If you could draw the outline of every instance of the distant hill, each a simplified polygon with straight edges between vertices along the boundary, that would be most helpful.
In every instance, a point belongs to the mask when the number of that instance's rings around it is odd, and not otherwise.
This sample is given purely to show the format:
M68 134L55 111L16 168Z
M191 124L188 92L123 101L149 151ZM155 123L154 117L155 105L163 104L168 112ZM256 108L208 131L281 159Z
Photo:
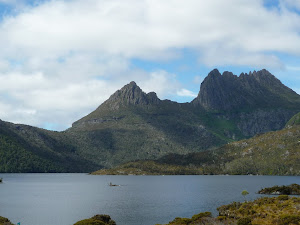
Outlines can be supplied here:
M265 133L246 140L242 140L237 142L233 142L215 150L184 155L171 154L163 157L157 160L149 160L130 162L111 169L105 169L94 172L93 174L119 174L124 175L128 174L147 175L167 174L171 175L176 174L236 174L283 175L300 175L300 126L298 125L278 131Z
M85 172L100 168L100 166L92 163L83 159L75 153L76 147L69 142L62 132L53 132L29 126L12 124L0 120L0 172Z
M72 127L62 132L54 132L23 125L17 125L1 121L0 135L1 139L0 152L4 157L0 163L0 172L24 172L28 171L33 172L51 171L56 172L71 172L84 171L89 172L102 167L109 168L128 162L136 160L156 160L167 155L173 154L184 155L191 153L217 149L219 147L230 142L252 137L258 134L282 129L292 116L300 111L300 96L284 85L276 78L266 70L256 71L237 76L225 71L222 76L216 69L209 73L202 83L197 97L190 103L179 103L168 100L160 100L154 92L146 93L134 82L129 83L115 93L95 110L81 119L73 123Z

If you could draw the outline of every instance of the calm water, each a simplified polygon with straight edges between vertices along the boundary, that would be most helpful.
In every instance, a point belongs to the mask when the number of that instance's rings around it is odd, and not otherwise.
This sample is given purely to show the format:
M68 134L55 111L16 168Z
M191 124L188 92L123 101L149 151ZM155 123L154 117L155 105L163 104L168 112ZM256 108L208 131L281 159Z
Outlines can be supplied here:
M248 201L262 196L255 194L260 188L276 185L287 185L293 183L300 183L300 177L260 176L94 176L83 174L0 174L4 181L0 186L0 215L9 218L14 224L19 222L23 225L71 225L79 220L88 218L96 214L108 214L120 225L153 225L157 223L167 223L177 217L189 217L202 211L210 211L217 215L216 207L235 201L244 201L240 191L245 189L250 193L247 197ZM109 182L121 185L117 187L108 187Z

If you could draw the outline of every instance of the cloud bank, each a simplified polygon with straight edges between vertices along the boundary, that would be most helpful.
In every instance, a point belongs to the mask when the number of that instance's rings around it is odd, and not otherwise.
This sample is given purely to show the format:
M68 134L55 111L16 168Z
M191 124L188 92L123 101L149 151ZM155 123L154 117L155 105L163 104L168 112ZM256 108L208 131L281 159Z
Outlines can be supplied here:
M166 1L156 0L50 0L19 6L17 14L4 16L0 24L0 119L44 127L49 124L56 129L65 129L73 122L88 113L110 96L113 92L132 80L136 81L146 92L155 90L160 98L179 96L193 97L197 95L185 87L178 81L176 74L156 68L150 71L134 66L131 60L136 59L163 62L181 58L183 50L188 49L196 53L199 63L211 68L224 65L275 68L285 68L285 64L278 55L283 54L293 55L298 58L300 54L300 17L294 9L299 6L299 1L280 1L279 6L266 8L263 0L207 0L170 0ZM14 1L17 6L19 1Z

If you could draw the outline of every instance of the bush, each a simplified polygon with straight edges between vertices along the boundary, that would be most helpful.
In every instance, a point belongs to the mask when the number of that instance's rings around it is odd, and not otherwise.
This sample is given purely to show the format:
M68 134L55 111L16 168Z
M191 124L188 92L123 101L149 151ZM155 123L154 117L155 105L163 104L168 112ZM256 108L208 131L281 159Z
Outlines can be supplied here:
M217 220L222 221L227 219L227 217L225 216L219 216L218 215Z
M3 217L0 216L0 225L3 224L8 224L13 225L7 218Z
M204 212L197 214L192 217L192 221L195 221L200 219L204 217L211 217L212 216L211 212Z
M247 218L242 218L237 221L237 225L251 225L252 223L251 224L251 219L246 217Z
M280 215L279 225L283 225L296 224L300 224L300 215L282 215L281 217Z
M278 200L283 201L284 201L289 199L288 195L280 195L279 197L278 195Z
M184 225L188 224L192 222L192 220L188 218L184 218L176 217L173 221L168 224L176 225L174 224L179 225Z
M75 225L105 225L107 224L101 221L90 219L85 219L80 221L79 221L74 224Z
M105 215L104 214L100 215L96 215L89 219L87 219L79 221L73 225L116 225L115 221L113 221L109 215Z
M9 221L7 218L3 217L0 216L0 223L10 222Z

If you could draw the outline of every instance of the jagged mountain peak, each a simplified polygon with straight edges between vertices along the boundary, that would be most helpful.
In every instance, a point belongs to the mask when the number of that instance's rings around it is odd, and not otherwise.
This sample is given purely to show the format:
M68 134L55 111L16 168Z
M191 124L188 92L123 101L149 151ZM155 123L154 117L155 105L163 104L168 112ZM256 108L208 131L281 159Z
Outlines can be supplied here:
M135 90L133 89L138 88L138 90L142 91L138 85L137 85L135 81L131 81L131 82L123 86L123 87L119 90L123 92L127 90Z
M109 97L109 99L104 102L95 110L86 116L77 121L72 124L72 127L85 127L91 125L100 124L104 121L118 120L119 117L116 115L124 110L126 111L127 109L132 110L132 106L139 108L140 107L144 108L153 105L157 105L161 103L161 100L157 96L155 92L150 92L147 94L133 81L130 82L118 90Z
M207 77L213 78L216 77L220 77L221 75L221 74L218 69L214 68L216 69L214 69L210 72L209 73Z
M196 99L191 102L195 105L199 105L208 110L219 110L223 111L234 110L239 110L243 108L271 107L278 107L282 104L293 104L292 100L299 104L300 100L300 96L284 85L274 76L268 70L264 69L247 73L242 73L238 76L234 75L232 72L226 71L221 74L217 69L213 69L208 75L201 84L200 91Z
M213 69L212 71L208 73L208 76L204 79L212 79L216 78L221 79L232 77L230 78L240 78L249 77L253 77L258 80L266 78L273 78L277 80L277 78L268 71L269 70L263 69L258 71L254 70L253 72L251 71L248 73L241 73L240 76L235 75L231 72L229 71L225 71L221 74L218 69Z
M123 87L112 95L110 97L104 104L112 104L115 106L114 107L122 105L141 105L158 104L160 101L155 92L151 92L147 94L144 91L143 93L142 89L133 81Z

